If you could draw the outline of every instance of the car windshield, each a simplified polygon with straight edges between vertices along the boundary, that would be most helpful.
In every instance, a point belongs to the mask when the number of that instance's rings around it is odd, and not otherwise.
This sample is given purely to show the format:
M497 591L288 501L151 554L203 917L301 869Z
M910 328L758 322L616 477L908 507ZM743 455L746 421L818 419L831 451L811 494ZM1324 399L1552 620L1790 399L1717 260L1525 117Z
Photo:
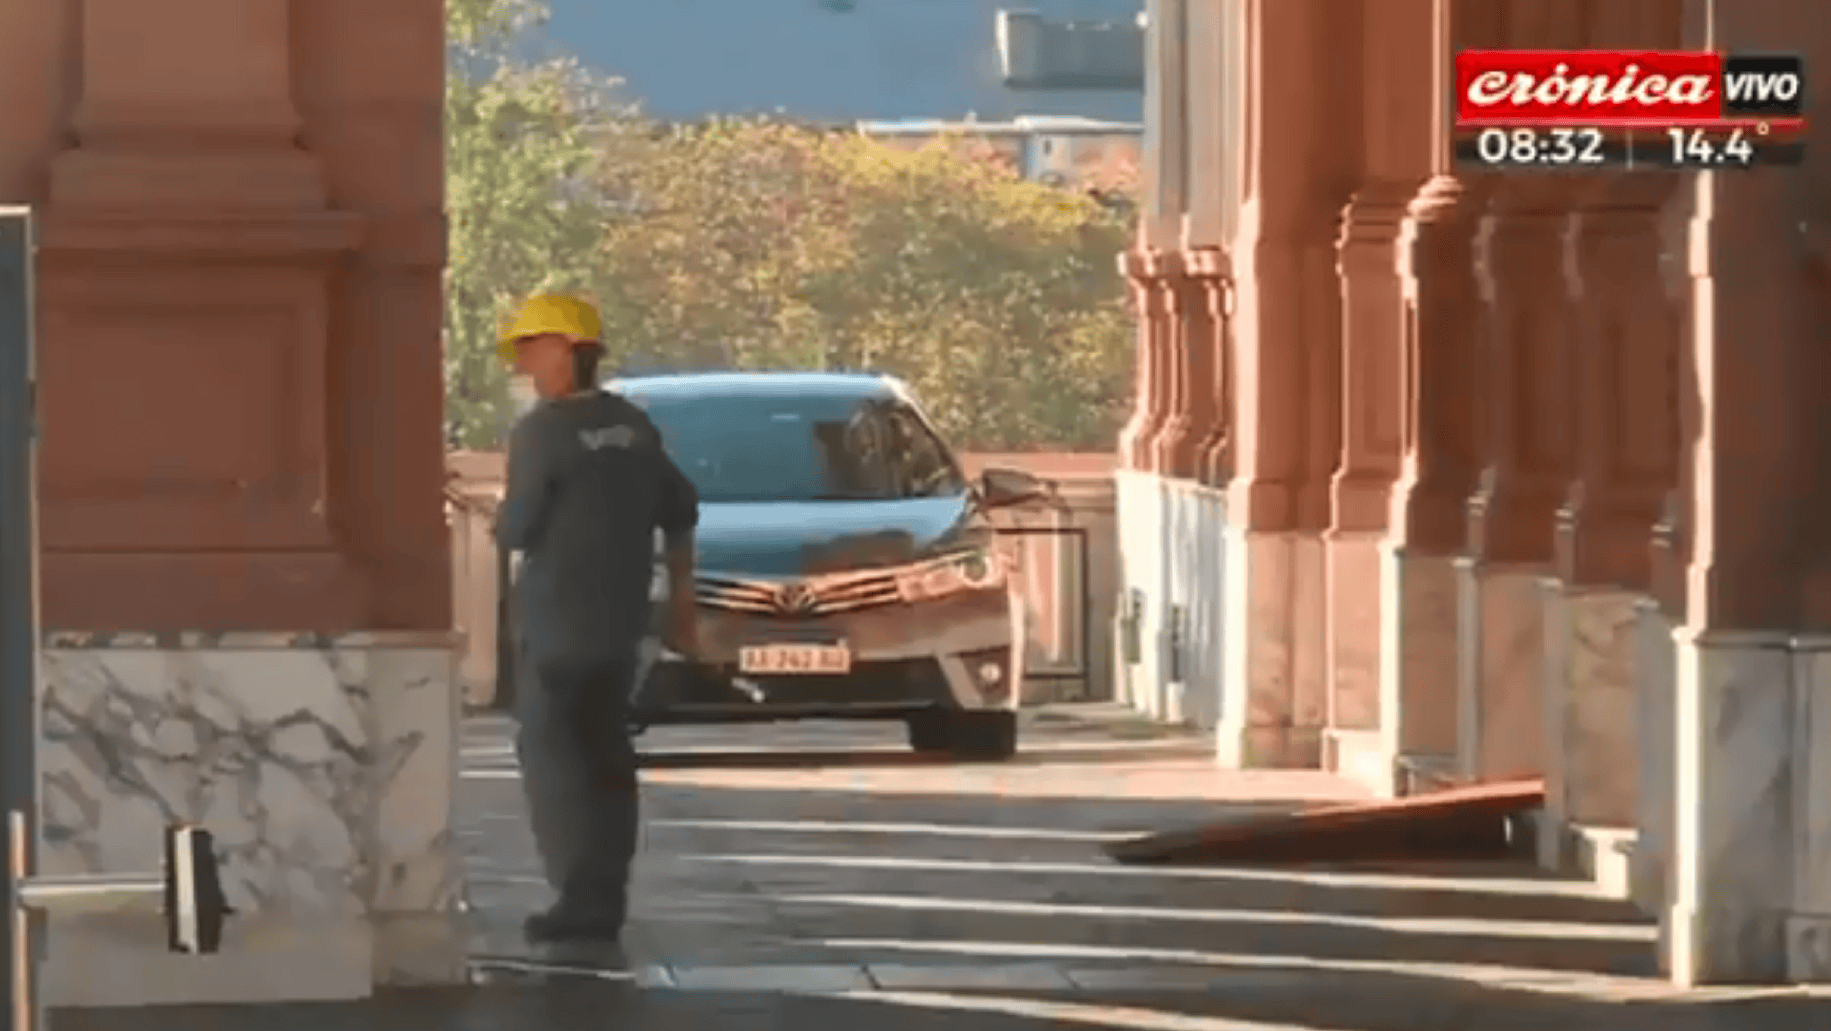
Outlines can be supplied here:
M925 474L912 477L910 451L893 420L884 417L882 403L851 397L721 394L692 397L642 396L638 390L627 396L646 410L663 435L667 450L698 490L702 501L711 503L872 500L956 494L965 488L944 452L927 459ZM939 453L939 444L930 437L926 450Z

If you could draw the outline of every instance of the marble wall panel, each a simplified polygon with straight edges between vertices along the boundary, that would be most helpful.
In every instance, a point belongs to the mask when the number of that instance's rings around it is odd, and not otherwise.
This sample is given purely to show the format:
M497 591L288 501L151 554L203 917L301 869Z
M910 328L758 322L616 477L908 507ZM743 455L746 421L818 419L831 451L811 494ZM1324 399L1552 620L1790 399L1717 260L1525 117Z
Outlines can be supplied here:
M268 978L306 997L332 997L398 980L448 982L464 978L463 937L457 921L461 882L450 835L458 760L455 650L449 635L349 635L327 640L291 635L52 635L46 642L41 680L41 785L40 868L49 873L132 873L159 869L163 828L173 821L195 821L215 833L230 905L235 953L152 978L70 982L65 1001L110 1004L240 998L225 985L264 978L250 968L231 978L211 973L217 967L298 963L300 950L333 949L320 972L361 969L332 985ZM56 933L72 963L104 955L124 964L156 937L130 923L79 918Z

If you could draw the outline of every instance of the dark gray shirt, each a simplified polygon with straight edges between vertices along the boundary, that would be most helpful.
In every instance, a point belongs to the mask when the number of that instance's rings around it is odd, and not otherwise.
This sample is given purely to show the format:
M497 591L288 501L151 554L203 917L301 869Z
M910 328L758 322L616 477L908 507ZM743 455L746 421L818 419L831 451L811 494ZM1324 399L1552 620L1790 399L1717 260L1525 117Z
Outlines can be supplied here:
M517 637L536 662L575 665L620 661L631 655L648 625L656 529L664 531L671 545L689 537L698 521L698 492L663 450L661 433L642 410L616 394L594 391L539 404L515 425L509 441L506 494L498 516L497 539L503 547L524 552L514 589Z

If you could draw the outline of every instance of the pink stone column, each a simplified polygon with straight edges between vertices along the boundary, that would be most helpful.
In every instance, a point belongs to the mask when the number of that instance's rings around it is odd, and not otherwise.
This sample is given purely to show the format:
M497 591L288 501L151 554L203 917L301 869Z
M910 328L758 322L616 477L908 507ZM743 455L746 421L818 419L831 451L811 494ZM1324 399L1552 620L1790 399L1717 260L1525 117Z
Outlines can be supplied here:
M1184 251L1164 251L1158 263L1159 276L1156 287L1163 294L1158 303L1164 313L1162 349L1162 418L1151 440L1152 468L1167 478L1187 478L1192 472L1189 460L1190 442L1195 432L1194 387L1197 372L1194 354L1199 328L1193 322L1200 317L1199 286L1188 275Z
M1831 416L1826 413L1826 297L1822 280L1831 126L1815 120L1808 129L1806 164L1797 168L1696 176L1685 181L1693 205L1686 260L1693 284L1680 367L1680 486L1691 545L1682 627L1675 636L1674 831L1662 932L1663 962L1679 985L1831 980L1831 866L1831 810L1824 787L1831 775L1831 625L1821 592L1831 552L1824 516L1831 480ZM1802 55L1808 69L1831 65L1831 30L1822 5L1809 0L1715 1L1696 5L1686 44L1731 52L1781 46ZM1822 112L1831 102L1831 83L1807 71L1805 110Z
M1663 788L1643 793L1649 767L1670 768L1670 736L1643 724L1666 724L1671 700L1647 698L1647 677L1661 677L1662 652L1646 642L1642 624L1655 617L1652 539L1676 485L1678 437L1677 349L1680 341L1684 280L1679 262L1682 203L1674 203L1679 184L1672 176L1613 176L1596 184L1575 220L1571 259L1581 270L1576 360L1570 386L1577 466L1558 517L1555 570L1562 587L1547 594L1547 650L1544 756L1546 832L1540 834L1540 862L1550 870L1573 867L1578 832L1587 828L1641 828L1632 860L1645 883L1669 839L1671 819ZM1652 688L1669 696L1669 683Z
M1234 353L1231 324L1235 285L1230 258L1222 265L1220 251L1200 251L1193 256L1192 263L1207 291L1205 296L1208 312L1210 363L1209 395L1214 399L1215 408L1211 427L1199 442L1196 452L1197 478L1206 486L1224 487L1233 477L1232 422L1235 412L1232 364Z
M1152 250L1136 249L1122 255L1122 265L1130 287L1137 327L1138 351L1133 417L1120 433L1119 450L1127 469L1156 472L1155 441L1164 421L1168 354L1165 340L1170 330L1164 292L1160 284L1160 255Z
M352 559L349 526L362 517L335 498L337 406L334 367L335 272L361 243L361 218L331 208L323 161L301 145L292 5L282 0L183 0L151 6L118 0L83 0L69 79L78 87L69 144L48 162L41 254L41 381L47 424L43 482L46 622L64 628L195 630L203 628L367 629L373 627L365 571ZM96 396L95 369L135 381L140 403L126 407ZM450 622L443 572L423 588L423 610ZM442 513L438 484L403 509ZM241 405L195 403L198 396L240 397ZM178 477L154 486L146 469ZM256 428L247 412L270 413ZM423 92L426 79L403 79Z
M1404 300L1402 459L1394 485L1381 572L1380 752L1400 792L1440 785L1453 766L1457 737L1456 708L1459 612L1455 564L1466 543L1466 504L1480 467L1483 353L1478 345L1481 325L1474 257L1492 177L1458 178L1449 152L1452 110L1446 105L1434 107L1432 175L1409 207L1397 248ZM1447 96L1454 90L1451 56L1456 49L1504 46L1506 25L1499 9L1484 0L1436 0L1432 6L1431 97Z
M1541 835L1541 860L1549 869L1569 865L1578 828L1631 826L1635 821L1636 668L1643 662L1637 631L1652 585L1650 540L1675 482L1677 400L1675 359L1682 279L1676 266L1677 234L1664 204L1674 192L1671 176L1618 176L1597 182L1572 220L1569 252L1575 345L1570 380L1573 476L1556 519L1554 572L1559 585L1545 593L1546 640L1543 759L1549 819L1563 831Z
M423 99L424 83L443 81L445 53L441 4L424 0L377 5L361 0L315 0L294 8L293 21L299 52L295 77L297 102L305 119L304 143L323 160L339 207L362 218L364 232L345 302L338 309L332 371L345 418L338 422L336 489L348 507L368 514L345 528L371 570L371 618L384 625L421 626L436 618L433 603L448 593L448 564L432 546L445 535L442 506L444 478L442 317L447 232L444 214L443 114Z
M1181 241L1193 292L1184 307L1189 323L1185 338L1191 399L1189 425L1176 442L1176 461L1183 474L1206 487L1223 487L1230 476L1226 452L1232 406L1228 377L1230 357L1228 329L1232 279L1231 252L1241 204L1241 115L1248 103L1243 42L1246 21L1240 4L1230 0L1193 0L1188 9L1188 66L1192 80L1187 98L1190 135L1188 154L1191 181Z
M1190 173L1195 177L1182 236L1190 271L1202 293L1187 309L1200 312L1191 342L1195 391L1206 399L1202 417L1188 435L1188 473L1205 487L1225 487L1232 476L1232 343L1230 325L1234 295L1232 252L1240 226L1245 168L1245 112L1257 101L1247 58L1247 5L1231 0L1197 0L1187 12L1191 71L1197 76L1188 95Z
M1569 393L1575 462L1556 525L1554 572L1561 586L1546 591L1543 768L1546 785L1546 820L1539 838L1541 864L1552 870L1577 866L1579 835L1599 828L1615 834L1641 823L1645 840L1637 842L1632 861L1645 882L1647 862L1670 832L1663 804L1643 813L1638 800L1646 766L1670 751L1657 734L1646 740L1639 722L1656 722L1639 687L1658 657L1643 640L1652 584L1650 538L1676 481L1677 429L1676 353L1684 278L1678 262L1682 225L1672 202L1679 181L1669 174L1647 173L1595 175L1580 198L1568 235L1566 288L1576 315ZM1595 4L1587 11L1590 41L1597 47L1628 49L1680 48L1682 4L1646 4Z
M1214 429L1219 398L1214 390L1217 328L1209 278L1202 270L1213 262L1198 251L1183 251L1178 258L1178 275L1168 280L1169 302L1175 327L1174 385L1171 414L1160 431L1157 442L1158 466L1166 475L1180 479L1197 480L1201 477L1201 446Z
M461 859L451 847L459 745L442 444L443 10L438 0L181 0L151 5L114 0L47 0L61 31L26 63L55 71L54 101L24 127L36 137L47 120L59 130L15 185L42 213L37 299L45 665L39 688L48 731L40 742L41 860L49 873L120 876L145 868L153 823L198 820L260 861L232 866L230 892L239 895L230 972L209 963L161 965L157 914L72 915L56 925L42 984L49 1005L82 1007L369 998L380 984L462 984L467 976ZM131 682L133 705L102 721L84 720L98 680ZM284 767L337 781L337 789L277 801L271 773ZM272 731L279 713L330 732L335 756ZM210 742L204 756L144 751L149 733ZM258 815L220 803L225 793L267 798ZM1 50L28 21L0 15ZM124 757L114 774L93 769L96 751ZM334 827L339 848L300 849Z
M1478 388L1486 412L1482 482L1469 501L1467 555L1459 569L1458 722L1457 773L1465 779L1485 780L1542 774L1546 655L1545 612L1556 521L1573 468L1569 382L1574 359L1574 311L1565 279L1572 273L1565 263L1570 216L1586 183L1580 176L1507 175L1499 178L1490 197L1476 256L1483 314L1480 346L1486 351L1486 379ZM1494 5L1508 31L1507 46L1555 49L1587 45L1586 0L1500 0Z
M1332 521L1327 535L1329 736L1324 765L1389 790L1393 787L1390 762L1381 755L1379 730L1384 549L1393 486L1401 469L1407 388L1404 346L1406 293L1398 247L1412 199L1430 175L1437 150L1433 0L1401 0L1379 6L1378 17L1368 17L1362 34L1364 180L1342 214L1337 260L1342 292L1342 418L1340 459L1331 483Z
M1138 388L1134 416L1120 435L1119 448L1128 469L1158 473L1157 439L1172 414L1175 373L1174 328L1168 320L1164 297L1144 294L1161 294L1164 255L1181 247L1182 226L1188 198L1187 41L1183 26L1187 0L1164 0L1154 12L1145 37L1147 50L1145 104L1148 116L1144 158L1145 187L1136 250L1124 259L1140 318Z
M1478 337L1481 321L1472 264L1488 182L1444 175L1433 178L1413 201L1403 246L1410 322L1405 336L1409 387L1413 399L1406 409L1405 448L1400 476L1395 484L1382 576L1381 755L1390 759L1396 789L1404 794L1441 785L1452 769L1457 745L1458 638L1463 617L1458 601L1456 564L1466 543L1466 500L1477 484L1480 453L1482 355L1470 343Z
M1459 773L1466 778L1483 781L1543 773L1544 592L1552 567L1556 519L1574 463L1568 404L1576 323L1563 278L1569 215L1578 187L1569 181L1520 176L1501 182L1490 199L1478 261L1485 312L1483 336L1488 352L1487 378L1480 388L1487 410L1486 458L1480 487L1469 503L1468 558L1462 570L1463 610L1472 617L1462 628L1459 749Z
M51 204L140 210L173 209L323 208L325 188L320 165L296 145L302 124L292 98L289 22L292 6L285 0L179 0L154 6L127 0L82 0L82 98L73 121L79 147L62 153L52 167Z
M1223 694L1217 749L1222 763L1261 766L1319 765L1327 711L1325 586L1322 537L1328 526L1329 481L1339 450L1339 291L1334 268L1335 221L1357 182L1359 154L1344 143L1342 113L1359 93L1359 73L1339 56L1357 45L1358 20L1344 22L1327 0L1255 0L1248 9L1251 86L1246 132L1244 196L1233 256L1237 301L1232 323L1234 352L1233 479L1228 486Z

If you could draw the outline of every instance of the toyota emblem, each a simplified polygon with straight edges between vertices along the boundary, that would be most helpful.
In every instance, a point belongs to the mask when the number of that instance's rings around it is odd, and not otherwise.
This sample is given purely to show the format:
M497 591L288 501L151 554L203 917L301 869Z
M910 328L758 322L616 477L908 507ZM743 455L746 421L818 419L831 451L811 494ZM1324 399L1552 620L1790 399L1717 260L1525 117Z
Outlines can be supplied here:
M804 585L797 583L782 586L777 592L776 603L778 608L782 613L790 615L802 615L811 612L816 604L813 592Z

